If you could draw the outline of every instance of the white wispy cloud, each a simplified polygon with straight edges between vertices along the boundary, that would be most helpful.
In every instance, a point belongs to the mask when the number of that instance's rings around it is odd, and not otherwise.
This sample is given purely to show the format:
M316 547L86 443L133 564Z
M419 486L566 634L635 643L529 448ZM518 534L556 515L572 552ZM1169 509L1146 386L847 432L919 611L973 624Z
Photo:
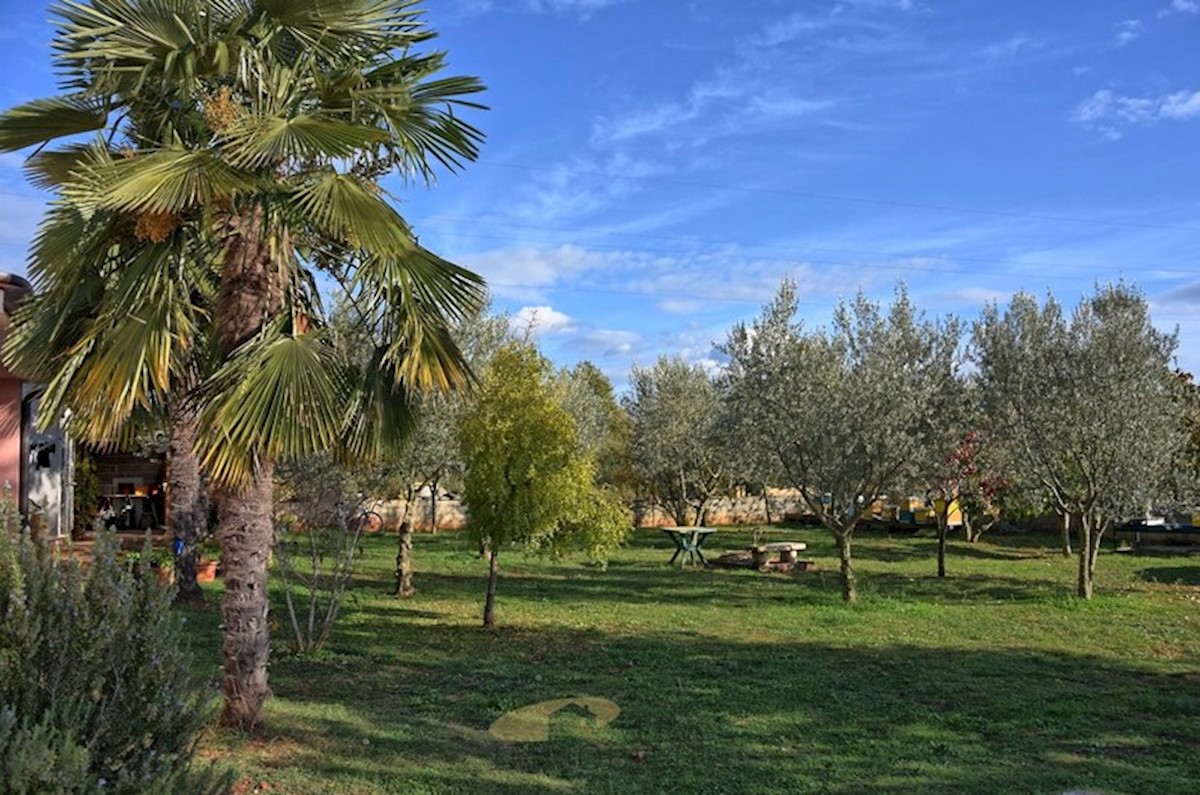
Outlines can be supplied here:
M980 54L987 60L999 60L1013 58L1031 49L1041 46L1040 41L1026 32L1019 32L1006 39L988 44L980 49Z
M586 16L608 7L615 6L628 0L525 0L524 5L529 11L544 13L574 14L582 16Z
M840 13L820 15L804 12L787 15L762 26L758 31L733 42L726 58L716 64L708 74L698 77L677 96L648 101L639 106L600 116L593 123L592 144L604 149L646 142L656 138L667 148L698 148L716 140L736 136L744 137L779 129L801 118L818 118L840 105L837 98L823 94L808 77L817 71L811 61L831 51L873 46L870 42L887 39L886 48L892 47L889 27L848 12L853 8L847 4ZM810 52L810 45L818 48L821 53Z
M928 6L919 0L841 0L834 7L832 14L836 15L843 13L848 9L863 9L890 10L909 13L925 12L929 10Z
M547 305L540 306L526 306L519 309L510 317L510 324L514 331L519 333L528 330L537 335L545 333L556 333L571 330L576 326L575 321L564 313L558 311Z
M535 172L533 178L519 193L520 197L509 210L511 215L522 221L544 223L566 219L571 220L597 212L640 191L644 187L642 179L663 173L663 163L632 156L622 151L603 157L577 156L556 165L546 171Z
M1188 14L1195 15L1200 14L1200 0L1173 0L1170 4L1159 11L1158 15L1160 18L1176 14Z
M981 307L989 303L1003 303L1010 299L1013 291L974 287L968 287L948 291L932 293L929 297L929 301L936 305L935 309L957 312L961 312L963 307Z
M721 69L710 77L693 84L682 99L665 101L624 114L597 118L593 126L593 143L606 146L628 143L636 139L667 135L678 136L681 130L689 129L696 133L678 137L693 148L730 135L751 133L802 117L815 115L836 105L832 99L800 95L782 86L776 86L749 79L732 69Z
M456 262L484 276L492 292L499 297L532 301L545 300L545 290L552 287L561 280L568 280L586 272L604 271L609 263L609 255L570 245L552 247L520 246L458 256Z
M1155 97L1141 97L1120 95L1110 89L1101 89L1078 105L1072 115L1072 120L1114 139L1121 137L1123 129L1130 126L1155 124L1160 121L1183 121L1200 116L1200 90L1195 91L1185 90Z
M449 8L459 16L475 16L495 12L513 12L547 14L572 15L584 20L590 18L593 14L609 7L628 2L628 0L454 0Z
M610 361L628 358L643 341L643 337L640 333L628 330L601 328L582 322L548 305L520 307L511 317L510 325L517 334L529 332L542 341L570 351L573 358L593 358Z
M1173 309L1184 308L1195 308L1200 307L1200 282L1192 282L1163 292L1154 298L1155 305Z
M1141 36L1145 28L1144 23L1138 19L1127 19L1117 24L1116 43L1118 47L1127 45Z

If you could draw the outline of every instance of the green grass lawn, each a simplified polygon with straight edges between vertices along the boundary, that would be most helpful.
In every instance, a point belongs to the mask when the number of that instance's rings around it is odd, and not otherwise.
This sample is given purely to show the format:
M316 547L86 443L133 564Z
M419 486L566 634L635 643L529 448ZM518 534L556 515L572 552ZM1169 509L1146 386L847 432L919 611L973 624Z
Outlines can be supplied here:
M840 602L834 548L824 530L791 529L774 532L776 538L806 541L821 570L798 575L667 568L672 542L659 532L640 530L604 571L577 559L547 560L503 554L496 633L479 629L486 566L456 533L416 538L417 597L403 602L389 596L395 537L369 537L353 600L326 651L314 659L287 656L281 626L270 678L275 693L256 737L220 731L205 739L201 755L234 765L241 780L286 793L573 793L1036 792L1175 793L1200 792L1200 558L1103 553L1099 562L1098 597L1088 604L1072 598L1076 561L1059 556L1050 537L994 537L976 545L952 543L946 581L935 579L934 541L863 536L856 545L861 603L849 607ZM533 703L572 695L612 699L622 711L610 725L594 730L582 711L567 709L552 721L548 742L516 743L492 739L487 729L502 713ZM199 653L216 674L217 591L207 607L187 612ZM710 541L709 552L746 545L749 532L723 531Z

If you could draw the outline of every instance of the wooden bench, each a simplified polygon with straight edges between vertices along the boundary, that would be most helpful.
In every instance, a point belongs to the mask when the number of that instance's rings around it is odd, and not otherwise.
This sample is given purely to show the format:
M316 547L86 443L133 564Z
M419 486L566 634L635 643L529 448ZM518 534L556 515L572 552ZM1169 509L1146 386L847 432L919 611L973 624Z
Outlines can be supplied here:
M1113 534L1114 542L1131 541L1136 548L1146 544L1155 544L1168 545L1175 544L1191 546L1200 545L1200 525L1193 523L1173 522L1138 522L1128 523L1114 528Z
M749 549L753 557L753 566L761 570L772 569L789 570L796 568L803 570L812 566L813 561L809 560L802 561L797 559L797 553L807 549L807 545L802 542L778 542L772 543L760 544Z

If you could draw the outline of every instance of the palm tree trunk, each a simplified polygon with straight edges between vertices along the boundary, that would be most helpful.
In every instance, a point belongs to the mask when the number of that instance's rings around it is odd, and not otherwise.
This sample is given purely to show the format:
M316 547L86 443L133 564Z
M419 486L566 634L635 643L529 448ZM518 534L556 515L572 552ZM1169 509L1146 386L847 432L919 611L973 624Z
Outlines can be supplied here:
M184 401L172 407L170 418L170 435L168 469L168 494L169 506L168 515L177 549L176 564L177 601L203 602L203 592L196 581L197 541L200 531L207 519L207 495L202 483L199 462L194 451L197 429L197 417L194 407Z
M241 491L220 487L216 490L220 523L219 538L225 595L222 601L222 689L225 699L222 724L250 728L256 724L263 704L270 693L267 678L269 651L267 572L272 541L273 468L268 464L258 468L250 486Z
M269 650L267 572L272 545L273 461L255 461L251 481L243 488L220 487L217 491L220 521L221 562L225 591L222 601L222 688L225 698L222 723L249 728L257 724L259 712L270 692L267 681ZM258 333L266 322L280 311L282 300L281 270L272 254L274 244L278 245L276 256L291 256L286 233L279 241L271 241L261 206L228 218L226 229L225 256L215 316L217 336L222 352L227 355Z
M494 608L498 574L498 551L494 545L489 545L489 570L483 619L483 625L485 629L495 629Z

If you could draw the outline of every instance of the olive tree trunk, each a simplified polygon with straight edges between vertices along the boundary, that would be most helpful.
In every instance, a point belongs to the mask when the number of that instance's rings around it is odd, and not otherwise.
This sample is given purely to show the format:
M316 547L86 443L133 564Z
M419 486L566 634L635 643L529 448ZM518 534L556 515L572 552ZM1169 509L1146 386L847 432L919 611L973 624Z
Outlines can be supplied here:
M940 511L936 513L937 527L937 576L944 579L946 575L946 555L948 531L948 516L946 511Z
M856 580L852 564L852 532L853 524L850 528L834 531L840 562L840 576L843 598L845 602L852 603L857 601Z
M431 500L430 507L430 532L436 534L438 530L438 506L439 484L439 479L436 478L431 481L430 488L430 496Z
M483 628L488 629L494 629L495 625L494 612L494 607L498 575L498 551L495 546L491 545L488 550L489 558L489 570L483 619Z
M1065 511L1062 515L1061 538L1061 552L1064 557L1070 557L1072 554L1071 539L1071 514Z
M1077 595L1084 599L1092 599L1094 590L1095 555L1092 548L1092 535L1090 525L1090 521L1085 513L1080 515L1078 523L1079 559L1077 586Z
M203 602L203 592L196 581L197 539L207 519L207 492L203 485L198 458L194 453L197 431L197 417L194 407L186 403L180 403L172 408L170 415L170 435L168 465L168 515L177 551L175 559L177 594L178 601Z
M393 595L403 598L409 598L416 594L416 590L412 584L412 565L413 533L411 523L406 519L400 523L398 530L398 551L395 570L396 584Z
M1079 579L1077 592L1080 597L1090 600L1094 593L1094 585L1097 561L1102 541L1108 522L1097 516L1088 512L1083 512L1078 518L1080 546Z

